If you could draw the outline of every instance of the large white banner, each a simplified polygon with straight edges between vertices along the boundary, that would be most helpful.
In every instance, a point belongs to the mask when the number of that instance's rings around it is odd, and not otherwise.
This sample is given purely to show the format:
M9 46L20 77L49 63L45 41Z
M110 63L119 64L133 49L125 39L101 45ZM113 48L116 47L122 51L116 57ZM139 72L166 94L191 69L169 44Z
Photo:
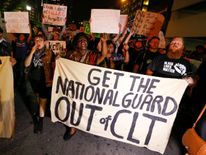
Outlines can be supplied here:
M67 6L56 5L50 4L44 4L43 7L43 19L42 23L44 24L57 25L65 25L67 14Z
M13 71L9 56L0 56L0 138L11 138L14 132L15 120L14 97L14 93L13 78Z
M29 17L28 12L4 12L4 16L6 24L6 29L7 33L30 33L29 21Z
M177 113L181 98L188 84L185 80L179 79L160 78L156 77L137 74L93 66L88 65L61 58L56 61L55 73L53 80L51 106L51 117L53 122L61 122L65 124L79 129L89 133L108 138L143 147L147 147L151 150L163 153L168 142L172 126Z

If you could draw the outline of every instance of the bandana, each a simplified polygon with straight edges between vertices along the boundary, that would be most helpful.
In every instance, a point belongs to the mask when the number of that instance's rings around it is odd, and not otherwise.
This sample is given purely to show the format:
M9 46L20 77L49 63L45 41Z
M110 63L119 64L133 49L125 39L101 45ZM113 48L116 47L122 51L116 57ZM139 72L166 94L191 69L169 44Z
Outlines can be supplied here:
M44 47L43 49L37 50L34 54L34 55L33 61L34 67L39 67L43 66L42 59L41 58L45 53Z

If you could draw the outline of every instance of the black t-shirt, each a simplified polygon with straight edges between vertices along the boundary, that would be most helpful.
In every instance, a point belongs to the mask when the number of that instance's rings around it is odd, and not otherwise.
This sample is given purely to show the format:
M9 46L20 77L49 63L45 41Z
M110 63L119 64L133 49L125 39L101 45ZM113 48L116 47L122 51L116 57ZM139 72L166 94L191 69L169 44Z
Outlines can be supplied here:
M126 65L125 70L131 72L133 72L133 68L135 64L137 64L138 61L139 63L142 59L142 56L144 53L145 52L144 49L136 50L134 48L130 48L129 51L129 55L130 59L128 64Z
M145 74L148 66L153 60L153 59L159 55L160 55L158 51L154 52L152 52L148 50L142 54L140 59L136 59L138 60L136 62L134 62L140 66L139 71L139 73L144 74Z
M30 74L30 79L38 81L44 80L44 69L42 59L45 55L45 48L44 48L40 50L35 52L33 55L32 62L31 61L30 71L29 76Z
M3 39L4 40L0 42L0 56L11 56L11 46L8 42Z
M171 59L166 56L168 55L159 55L158 57L154 58L151 64L149 64L148 69L152 70L154 72L153 75L156 76L160 77L177 78L181 78L183 77L191 74L191 66L189 62L183 58L177 59Z

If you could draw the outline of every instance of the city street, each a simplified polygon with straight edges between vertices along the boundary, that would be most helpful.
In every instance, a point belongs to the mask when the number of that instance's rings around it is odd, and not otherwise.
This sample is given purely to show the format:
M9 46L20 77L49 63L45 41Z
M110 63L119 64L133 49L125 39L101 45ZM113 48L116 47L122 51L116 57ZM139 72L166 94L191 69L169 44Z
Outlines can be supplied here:
M79 131L68 141L63 141L63 136L65 129L63 125L59 123L52 123L49 117L44 118L44 130L42 134L33 134L33 126L31 117L24 103L19 91L15 89L15 101L16 121L15 136L11 139L0 139L0 154L3 155L160 155L159 153L151 151L145 148L138 147L133 145L120 142L96 136L80 131ZM174 138L171 137L168 144L164 155L181 155L179 148Z
M192 149L187 145L183 146L182 138L186 130L193 127L199 136L204 139L203 129L205 118L198 119L202 108L206 102L205 93L206 84L205 80L206 76L206 0L159 0L88 0L2 0L0 7L0 149L0 155L187 155L187 150ZM68 129L66 125L73 127Z

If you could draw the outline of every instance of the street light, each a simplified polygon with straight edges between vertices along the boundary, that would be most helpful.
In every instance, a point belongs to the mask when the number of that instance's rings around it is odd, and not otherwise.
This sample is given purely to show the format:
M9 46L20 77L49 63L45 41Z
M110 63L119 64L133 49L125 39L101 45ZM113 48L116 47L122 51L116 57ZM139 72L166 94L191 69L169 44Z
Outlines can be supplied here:
M31 6L27 5L26 6L26 10L31 11Z
M148 6L149 4L149 0L144 0L143 3L143 5Z
M147 11L148 10L149 0L144 0L143 2L142 11Z
M122 3L126 2L126 0L121 0Z

